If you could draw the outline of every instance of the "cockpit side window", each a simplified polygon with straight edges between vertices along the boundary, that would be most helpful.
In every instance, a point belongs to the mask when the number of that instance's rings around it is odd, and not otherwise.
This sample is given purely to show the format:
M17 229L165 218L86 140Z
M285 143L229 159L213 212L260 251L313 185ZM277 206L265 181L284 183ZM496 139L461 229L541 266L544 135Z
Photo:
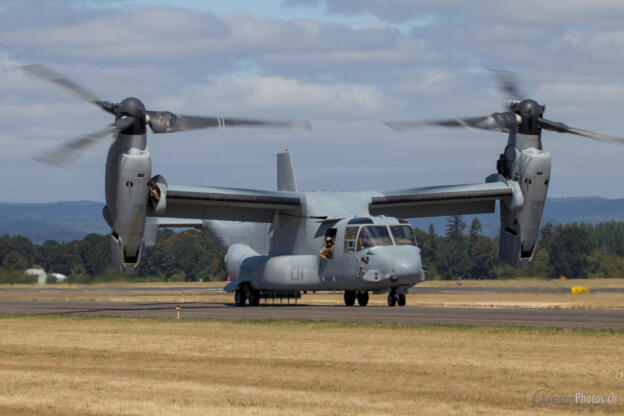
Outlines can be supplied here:
M414 233L412 228L408 225L391 225L390 229L394 238L396 245L417 245Z
M393 244L387 226L364 226L361 230L358 238L357 245L357 251L362 250L371 247L391 245Z
M353 252L355 247L357 233L359 229L359 226L346 226L344 234L344 252Z

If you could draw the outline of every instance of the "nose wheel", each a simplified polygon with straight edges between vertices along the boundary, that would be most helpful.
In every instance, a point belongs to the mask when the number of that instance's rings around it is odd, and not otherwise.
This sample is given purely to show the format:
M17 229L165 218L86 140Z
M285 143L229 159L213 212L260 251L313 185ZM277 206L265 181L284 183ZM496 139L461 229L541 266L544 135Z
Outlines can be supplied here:
M387 299L388 306L393 307L397 305L398 303L398 306L405 306L406 304L406 295L404 294L397 294L396 289L392 288L389 293Z

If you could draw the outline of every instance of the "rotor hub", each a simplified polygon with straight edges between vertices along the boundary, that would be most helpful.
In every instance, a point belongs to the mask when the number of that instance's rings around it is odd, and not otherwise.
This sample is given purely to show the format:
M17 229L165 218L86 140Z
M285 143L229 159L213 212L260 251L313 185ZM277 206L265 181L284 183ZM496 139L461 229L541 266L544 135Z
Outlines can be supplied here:
M540 133L541 129L537 120L543 116L544 107L539 104L535 101L530 99L526 99L515 105L514 112L520 116L521 120L518 128L518 132L523 134L536 135Z
M120 102L115 109L116 120L127 117L132 117L136 120L132 125L120 133L132 135L146 134L146 110L144 104L138 99L133 97L129 97Z

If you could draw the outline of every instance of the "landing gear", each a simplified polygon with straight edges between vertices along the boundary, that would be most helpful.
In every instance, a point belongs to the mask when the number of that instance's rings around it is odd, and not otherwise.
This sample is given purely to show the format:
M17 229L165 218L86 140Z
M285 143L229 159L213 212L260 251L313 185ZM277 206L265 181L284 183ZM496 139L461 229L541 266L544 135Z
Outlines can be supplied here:
M245 286L240 286L236 288L235 295L235 305L238 306L245 306L247 298L247 287Z
M356 292L354 291L350 291L346 290L344 294L344 301L346 306L353 306L355 302L356 298Z
M248 295L249 306L258 306L260 302L260 293L258 290L254 289L250 289Z
M404 294L397 294L396 289L392 288L389 293L387 299L388 306L393 307L398 303L398 306L405 306L406 304L406 295Z
M396 291L395 289L391 289L388 295L387 300L388 306L393 307L396 305L397 301Z
M358 303L361 306L366 306L368 303L369 299L369 295L367 291L363 292L357 292L357 295L356 295Z
M398 306L405 306L406 304L406 296L404 294L400 294L399 296L398 294L398 298L397 300Z

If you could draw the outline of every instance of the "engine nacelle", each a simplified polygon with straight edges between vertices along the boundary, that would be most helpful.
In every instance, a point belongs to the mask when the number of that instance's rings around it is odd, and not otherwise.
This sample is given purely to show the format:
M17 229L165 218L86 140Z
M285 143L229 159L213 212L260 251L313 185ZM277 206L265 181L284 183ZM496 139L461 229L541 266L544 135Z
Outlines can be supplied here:
M238 280L241 276L241 267L243 267L243 261L249 257L258 256L259 254L254 250L248 246L243 244L232 244L228 249L225 259L227 270L229 276L232 281ZM248 269L247 272L251 272Z
M528 268L533 263L539 233L539 229L547 194L550 179L551 163L550 154L541 150L539 137L522 135L518 133L515 144L506 148L506 175L510 184L521 190L522 198L515 197L509 201L501 202L500 207L501 222L500 237L500 259L515 267Z
M110 239L112 256L114 265L120 273L129 274L135 273L140 262L144 241L144 236L145 219L148 207L149 183L151 175L151 157L145 146L145 135L120 135L109 149L106 168L106 198L107 204L103 213L104 217L111 227L112 231Z

